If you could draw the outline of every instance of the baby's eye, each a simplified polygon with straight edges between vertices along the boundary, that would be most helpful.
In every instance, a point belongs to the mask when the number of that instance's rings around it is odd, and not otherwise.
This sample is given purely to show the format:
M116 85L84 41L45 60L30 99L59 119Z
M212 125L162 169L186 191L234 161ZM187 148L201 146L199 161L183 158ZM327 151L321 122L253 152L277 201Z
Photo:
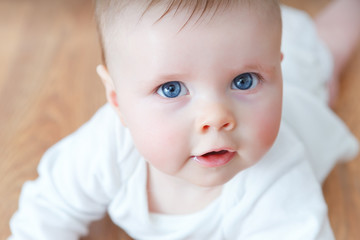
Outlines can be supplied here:
M256 87L259 82L258 76L256 74L252 73L243 73L245 74L241 74L234 78L234 79L231 84L231 88L233 89L246 90Z
M160 96L167 98L174 98L185 95L189 92L188 91L186 87L185 87L183 83L176 81L170 81L172 82L168 82L160 86L157 92Z

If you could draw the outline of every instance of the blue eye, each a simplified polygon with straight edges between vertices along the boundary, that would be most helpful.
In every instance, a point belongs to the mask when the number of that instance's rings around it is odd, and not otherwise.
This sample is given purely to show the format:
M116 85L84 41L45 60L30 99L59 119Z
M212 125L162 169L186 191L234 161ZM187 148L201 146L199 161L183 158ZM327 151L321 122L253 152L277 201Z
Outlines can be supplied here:
M258 76L257 78L256 74L250 73L243 73L245 74L241 74L234 78L234 79L231 84L231 88L233 89L246 90L256 87L259 81Z
M187 90L185 86L180 82L176 81L171 81L173 82L168 82L160 86L160 87L157 91L158 94L163 97L168 98L174 98L185 95L187 94Z

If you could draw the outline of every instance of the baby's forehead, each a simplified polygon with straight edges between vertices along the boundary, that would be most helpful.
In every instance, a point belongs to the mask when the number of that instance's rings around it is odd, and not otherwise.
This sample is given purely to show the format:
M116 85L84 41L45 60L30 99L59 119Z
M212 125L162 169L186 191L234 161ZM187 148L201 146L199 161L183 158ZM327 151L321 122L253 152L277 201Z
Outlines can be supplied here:
M106 55L113 51L114 39L117 39L120 47L120 41L126 39L128 35L139 29L138 26L146 26L150 28L155 25L168 24L175 33L180 32L185 28L197 27L205 24L209 22L213 23L226 16L232 14L237 11L241 14L245 13L249 14L253 17L272 20L261 21L270 24L274 24L273 18L277 24L281 26L281 18L279 5L276 0L180 0L156 0L144 1L130 0L126 1L116 0L98 0L96 12L103 56L103 61L106 65ZM272 28L277 29L273 25Z
M247 9L255 12L253 13L260 16L267 15L280 19L279 5L277 0L144 0L140 1L136 0L97 0L96 13L99 29L103 34L105 29L114 23L137 23L143 20L145 16L151 16L154 24L168 18L166 17L173 17L181 14L185 16L184 21L184 26L185 26L191 23L197 23L203 20L214 18L218 15L226 14L226 12L233 9L237 4L242 10Z

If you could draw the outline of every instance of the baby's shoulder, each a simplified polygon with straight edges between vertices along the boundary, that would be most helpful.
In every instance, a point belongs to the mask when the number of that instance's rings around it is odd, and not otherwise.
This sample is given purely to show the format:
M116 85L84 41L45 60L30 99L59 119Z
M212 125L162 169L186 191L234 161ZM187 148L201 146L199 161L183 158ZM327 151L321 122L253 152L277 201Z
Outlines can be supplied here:
M91 119L78 130L78 136L74 136L77 140L81 152L88 152L89 157L95 158L99 165L107 165L112 169L118 169L121 173L122 178L127 178L128 173L131 173L134 168L136 168L141 158L135 147L130 133L128 129L122 125L118 116L113 108L108 104L106 104L98 110Z
M130 134L126 128L122 126L115 111L107 104L97 111L91 119L74 132L57 143L46 152L40 164L39 171L48 171L55 168L63 169L70 174L74 172L73 174L85 179L91 179L95 178L103 182L112 182L113 185L123 184L130 176L130 175L137 166L140 160L137 152L135 148Z
M358 151L358 145L357 141L345 124L327 105L325 102L319 100L310 93L289 84L286 84L284 91L283 111L282 118L282 124L286 124L291 130L295 138L304 145L304 149L317 178L321 183L339 160L347 160L353 158Z

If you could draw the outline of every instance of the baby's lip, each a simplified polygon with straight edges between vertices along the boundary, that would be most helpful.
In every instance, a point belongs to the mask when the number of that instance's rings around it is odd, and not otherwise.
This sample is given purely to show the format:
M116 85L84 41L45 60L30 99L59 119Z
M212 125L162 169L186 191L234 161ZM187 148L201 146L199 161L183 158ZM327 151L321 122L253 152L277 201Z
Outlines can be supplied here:
M195 156L191 158L204 167L212 168L213 167L220 167L225 165L232 160L236 153L235 151L226 149L222 148L224 149L218 149L211 151L209 151L201 155Z
M204 152L200 154L192 156L192 157L205 156L213 154L219 154L227 152L233 153L231 152L236 152L236 151L230 148L225 147L223 148L216 148L209 151Z

